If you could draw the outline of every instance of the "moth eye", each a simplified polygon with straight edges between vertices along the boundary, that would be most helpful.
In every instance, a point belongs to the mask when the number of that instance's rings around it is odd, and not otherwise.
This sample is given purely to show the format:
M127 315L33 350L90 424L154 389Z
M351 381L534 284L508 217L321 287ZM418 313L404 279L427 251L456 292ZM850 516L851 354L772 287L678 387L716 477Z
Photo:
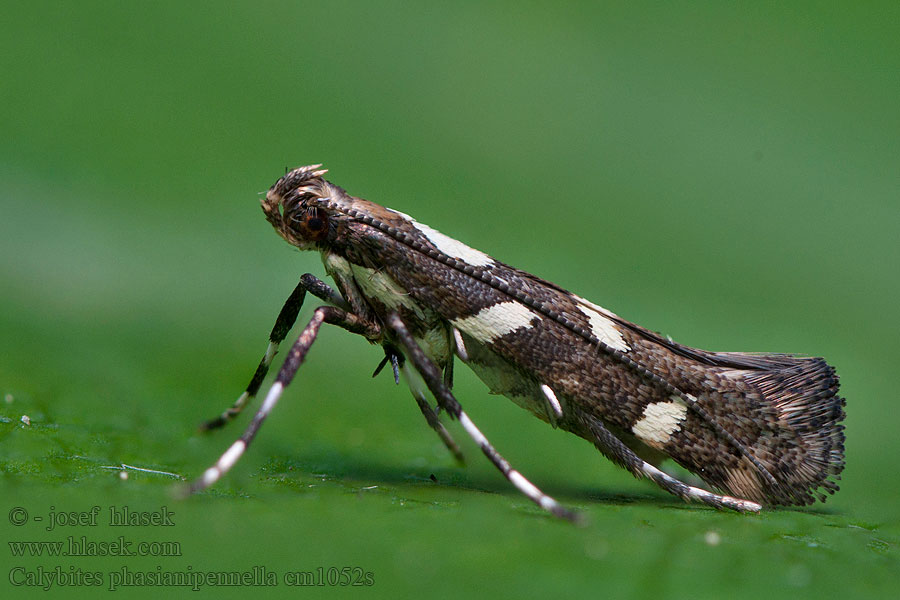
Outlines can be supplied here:
M318 241L324 238L328 231L328 221L326 215L315 207L310 207L303 215L299 222L300 230L304 237L314 241Z

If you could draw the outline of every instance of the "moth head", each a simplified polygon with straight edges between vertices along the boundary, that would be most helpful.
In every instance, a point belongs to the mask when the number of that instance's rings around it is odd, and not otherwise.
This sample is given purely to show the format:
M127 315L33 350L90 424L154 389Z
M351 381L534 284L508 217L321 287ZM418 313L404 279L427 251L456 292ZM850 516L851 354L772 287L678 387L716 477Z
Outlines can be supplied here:
M321 177L328 171L319 165L312 165L297 168L287 173L276 182L268 191L265 198L261 201L262 207L268 221L285 240L301 249L308 249L326 240L333 225L327 211L316 203L319 199L328 197L337 189Z

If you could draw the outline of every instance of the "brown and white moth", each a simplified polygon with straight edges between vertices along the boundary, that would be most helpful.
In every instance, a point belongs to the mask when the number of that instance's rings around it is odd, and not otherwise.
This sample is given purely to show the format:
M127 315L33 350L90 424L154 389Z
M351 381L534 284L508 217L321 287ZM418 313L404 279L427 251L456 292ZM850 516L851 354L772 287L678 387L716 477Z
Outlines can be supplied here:
M295 321L307 291L329 304L318 308L291 349L263 403L243 435L191 487L195 491L211 486L240 457L300 366L324 322L337 325L382 346L386 355L377 371L389 361L398 382L401 370L425 419L458 459L460 451L439 419L440 410L455 418L508 480L541 507L560 517L573 518L573 513L539 490L500 456L451 394L454 358L460 358L494 393L504 395L551 425L578 435L637 477L646 477L678 497L738 511L759 511L762 505L807 505L835 491L844 464L843 399L838 396L838 376L823 359L781 354L711 352L683 346L635 324L554 284L504 264L399 212L351 195L323 178L326 171L317 164L292 170L272 185L261 204L268 221L285 240L298 248L320 251L326 271L336 283L337 292L311 274L304 275L279 314L266 352L247 389L233 406L203 427L210 429L227 423L256 395L278 347ZM690 486L660 470L659 462L669 457L727 496ZM427 391L436 399L437 409L428 402Z

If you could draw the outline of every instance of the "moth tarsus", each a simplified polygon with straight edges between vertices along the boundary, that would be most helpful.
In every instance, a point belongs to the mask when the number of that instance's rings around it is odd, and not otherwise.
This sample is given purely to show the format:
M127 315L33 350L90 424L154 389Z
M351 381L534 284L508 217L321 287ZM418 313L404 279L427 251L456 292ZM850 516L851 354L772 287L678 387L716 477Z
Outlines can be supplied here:
M246 431L190 488L194 492L212 485L238 460L294 376L325 323L337 325L383 347L385 354L374 375L389 363L396 378L404 377L422 414L460 463L462 452L438 417L441 412L456 420L490 460L519 491L551 514L573 520L578 517L511 467L473 422L452 392L455 357L472 369L493 393L503 395L555 427L579 435L638 478L647 478L679 498L739 512L756 512L764 505L806 505L835 492L844 465L843 400L838 394L838 377L823 359L780 354L710 352L684 346L641 327L554 284L508 266L397 211L353 196L322 178L326 171L316 165L290 170L272 186L261 203L266 217L282 238L300 249L318 251L336 290L311 274L304 274L277 317L267 349L248 386L235 404L203 427L210 430L231 421L257 394L277 351L296 320L307 291L328 304L318 307L287 355L276 378ZM669 457L724 494L687 485L658 468Z

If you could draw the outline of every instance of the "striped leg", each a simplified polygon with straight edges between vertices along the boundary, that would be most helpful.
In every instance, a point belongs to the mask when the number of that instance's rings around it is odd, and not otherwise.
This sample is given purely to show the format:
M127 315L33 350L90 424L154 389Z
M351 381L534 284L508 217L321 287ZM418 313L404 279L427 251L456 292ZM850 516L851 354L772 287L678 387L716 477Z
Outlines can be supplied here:
M578 515L561 505L554 499L544 493L510 465L495 449L462 409L458 402L444 383L440 372L415 341L406 326L397 314L393 314L388 317L387 325L396 335L407 356L411 361L442 408L457 419L472 439L478 444L485 455L517 489L542 508L554 515L575 522L579 520Z
M254 374L248 386L234 404L217 417L202 423L199 430L204 431L220 428L235 418L256 395L269 369L271 363L281 343L296 321L307 291L327 302L345 309L349 308L346 302L339 294L322 281L310 274L304 274L280 311L269 337L269 345Z
M706 490L688 485L668 475L639 457L610 431L594 416L578 411L578 419L591 433L596 447L606 456L630 471L638 478L647 477L666 491L687 501L697 501L719 509L727 508L740 512L759 512L762 506L750 501L712 493Z
M293 345L263 403L241 437L232 444L216 463L205 471L201 478L196 480L190 485L189 492L193 493L209 487L231 468L243 453L255 436L263 422L277 403L285 387L290 383L316 338L322 323L334 324L354 333L362 335L370 339L377 339L381 333L380 326L339 308L328 306L321 306L315 310L313 316Z

